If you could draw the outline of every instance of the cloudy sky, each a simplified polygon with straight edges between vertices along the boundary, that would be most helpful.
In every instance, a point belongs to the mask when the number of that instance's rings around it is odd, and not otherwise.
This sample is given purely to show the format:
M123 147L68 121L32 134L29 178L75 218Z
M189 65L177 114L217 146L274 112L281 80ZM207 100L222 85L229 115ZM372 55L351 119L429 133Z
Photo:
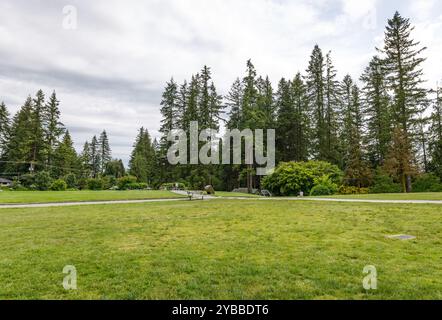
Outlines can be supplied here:
M128 1L100 0L88 1L22 0L1 0L0 5L0 101L4 100L11 112L15 112L29 94L34 94L41 87L48 95L55 89L61 102L62 120L72 133L78 150L87 139L104 129L108 131L114 156L127 160L137 129L142 126L147 127L153 136L157 136L160 122L159 104L164 83L173 76L179 83L208 64L212 69L214 80L220 93L225 94L235 78L243 74L246 60L251 58L260 74L269 76L275 84L282 76L290 78L298 71L304 72L311 51L316 42L325 52L330 49L341 79L347 73L357 78L375 51L375 46L381 46L385 22L398 10L416 26L414 37L427 47L425 72L428 84L434 86L438 80L442 80L442 2L437 0L401 0L387 1L365 0L163 0Z

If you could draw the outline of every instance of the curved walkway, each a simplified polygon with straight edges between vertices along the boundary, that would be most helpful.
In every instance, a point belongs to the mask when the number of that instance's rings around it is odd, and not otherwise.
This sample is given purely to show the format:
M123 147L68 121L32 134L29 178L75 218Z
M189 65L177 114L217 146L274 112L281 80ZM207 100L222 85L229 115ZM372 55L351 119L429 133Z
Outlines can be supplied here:
M367 203L408 204L435 204L442 205L442 200L387 200L365 199L352 199L330 198L315 198L303 197L305 198L295 197L268 198L264 197L260 198L242 197L224 197L204 196L204 200L222 199L229 200L247 200L270 201L315 201L338 202ZM156 199L134 200L120 200L98 201L70 202L39 203L25 204L0 204L0 209L13 208L28 208L51 207L72 206L89 205L112 204L126 204L141 203L156 202L179 201L189 201L188 198L170 198L166 199ZM179 192L175 192L178 194L183 194ZM191 200L194 201L202 201L200 200Z

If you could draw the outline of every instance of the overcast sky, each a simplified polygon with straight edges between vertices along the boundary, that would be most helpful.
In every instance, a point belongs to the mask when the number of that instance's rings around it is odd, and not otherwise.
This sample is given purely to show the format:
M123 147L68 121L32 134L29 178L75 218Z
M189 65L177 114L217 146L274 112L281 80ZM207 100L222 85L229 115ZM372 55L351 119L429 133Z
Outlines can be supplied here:
M127 161L138 127L147 127L153 136L157 136L160 123L159 103L165 82L173 76L176 81L181 82L200 70L203 65L211 66L215 83L220 93L225 94L236 77L244 75L246 59L251 58L260 75L268 75L275 85L281 77L292 78L298 70L304 73L313 46L318 43L324 52L331 50L340 79L348 73L356 79L375 52L375 46L381 46L385 22L398 10L416 26L414 37L428 47L426 53L425 74L429 85L435 86L436 82L442 79L442 2L437 0L358 1L354 0L173 0L118 1L102 0L85 1L24 0L0 0L0 101L4 100L11 112L15 112L23 103L26 97L41 88L49 95L55 89L61 102L62 120L72 133L77 149L81 150L84 141L106 128L109 135L114 157L122 158Z

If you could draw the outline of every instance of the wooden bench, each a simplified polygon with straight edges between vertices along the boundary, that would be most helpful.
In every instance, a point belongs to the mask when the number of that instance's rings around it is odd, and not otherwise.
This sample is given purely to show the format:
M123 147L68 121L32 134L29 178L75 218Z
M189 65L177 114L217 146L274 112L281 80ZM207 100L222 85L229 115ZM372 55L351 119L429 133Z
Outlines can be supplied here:
M204 195L202 191L187 191L187 195L190 201L195 198L196 199L204 200Z

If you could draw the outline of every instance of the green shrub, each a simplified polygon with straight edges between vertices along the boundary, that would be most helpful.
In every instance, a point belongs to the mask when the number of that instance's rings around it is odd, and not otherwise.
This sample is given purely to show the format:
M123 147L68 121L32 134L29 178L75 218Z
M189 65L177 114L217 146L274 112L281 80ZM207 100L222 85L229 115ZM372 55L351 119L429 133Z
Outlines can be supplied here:
M50 187L50 190L55 191L65 191L67 188L68 187L66 182L65 181L61 179L54 180Z
M343 173L338 167L327 162L319 161L311 161L307 162L290 162L282 163L276 168L272 174L265 177L262 181L262 188L267 190L276 195L291 196L298 195L301 190L308 195L315 184L315 178L318 185L321 179L329 179L333 186L329 185L327 188L332 189L331 192L335 192L338 183L342 180Z
M14 180L11 187L13 189L11 190L18 191L28 191L29 189L23 186L19 181L15 180Z
M17 181L22 187L27 188L31 188L31 186L35 185L35 175L33 174L23 174L25 175L21 175L18 181Z
M310 196L315 196L332 195L333 193L333 191L326 185L318 184L313 187L310 192Z
M378 173L374 178L374 184L373 186L369 188L369 193L401 193L402 191L400 184L394 182L392 178L391 177L387 175L382 173Z
M442 190L442 184L439 178L439 177L436 176L432 174L425 174L418 177L417 177L416 181L412 184L413 189L412 187L413 192L441 192Z
M319 185L326 186L332 193L333 194L337 192L338 188L337 184L332 181L329 176L330 175L324 175L320 177L314 179L314 184L315 186Z
M89 178L91 179L87 179L86 185L87 183L87 189L92 190L103 190L103 181L101 179L97 179Z
M128 190L140 190L147 189L148 185L147 183L130 183L132 184L128 184L127 187Z
M137 178L133 176L126 176L119 178L116 183L119 190L128 190L130 185L133 184L137 183Z
M369 193L369 189L367 188L360 188L353 186L347 186L343 185L339 187L338 192L338 193L342 195L359 194L367 194Z
M78 188L77 187L77 179L75 175L76 174L70 173L64 177L64 181L66 182L67 186L67 188L72 189Z
M163 183L160 187L160 189L168 190L172 190L172 189L176 188L177 185L179 190L184 190L186 189L186 185L184 183L178 182L176 183Z
M36 187L36 189L41 191L45 191L49 189L51 185L53 180L50 175L49 172L43 171L39 171L41 172L36 173L34 177L34 183Z
M103 189L107 190L112 188L112 187L116 185L116 181L117 181L115 177L111 176L104 176L103 178L102 176L103 188Z

